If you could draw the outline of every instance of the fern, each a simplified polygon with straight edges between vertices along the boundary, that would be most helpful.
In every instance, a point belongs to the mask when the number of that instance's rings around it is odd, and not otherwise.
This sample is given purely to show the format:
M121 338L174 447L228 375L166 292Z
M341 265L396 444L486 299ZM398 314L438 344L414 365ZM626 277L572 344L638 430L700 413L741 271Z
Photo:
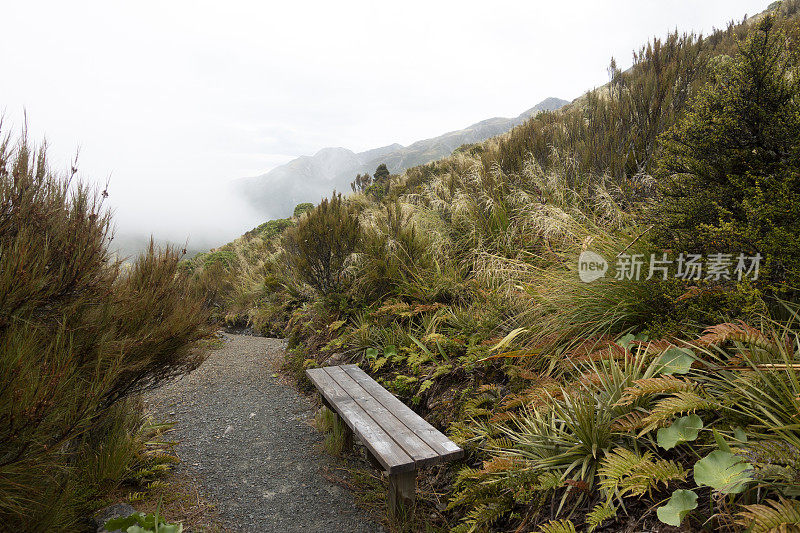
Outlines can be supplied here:
M555 380L549 380L518 394L508 395L502 402L501 407L505 410L515 409L525 406L537 406L546 404L550 402L555 398L559 398L563 396L563 391L561 385Z
M619 448L607 454L601 462L598 472L600 479L600 486L607 494L609 501L614 496L621 498L626 495L639 496L654 489L660 484L666 485L671 481L684 480L687 472L679 465L671 461L661 459L653 461L653 453L647 452L641 455L623 448Z
M660 459L655 461L643 463L631 477L620 484L621 489L635 495L640 495L651 490L656 488L660 484L667 485L671 481L681 481L685 480L687 473L680 465L670 460Z
M647 452L643 455L639 455L634 452L624 448L619 448L607 453L601 462L598 470L598 474L600 478L600 486L607 494L612 495L616 493L618 488L619 483L622 478L629 475L642 463L650 460L651 453Z
M642 428L646 425L644 421L649 415L648 413L639 411L633 411L617 418L612 424L612 428L614 431L627 433L629 432L633 432Z
M667 375L653 378L648 378L635 381L633 386L626 388L617 404L619 406L624 406L629 405L642 398L650 396L688 391L693 391L697 386L688 380Z
M552 520L545 524L541 525L537 531L540 533L577 533L574 524L569 520Z
M587 531L590 533L606 521L616 517L616 509L609 503L596 505L587 515L585 521L588 528Z
M540 476L537 483L534 488L538 491L545 493L555 490L564 486L564 482L561 476L554 472L546 472Z
M747 324L742 321L738 321L734 323L725 323L716 325L705 329L704 334L697 340L697 344L705 346L719 345L730 341L737 342L762 349L772 354L776 355L780 353L780 347L771 339L766 336L762 331Z
M718 406L716 403L703 396L692 391L681 391L659 401L643 421L646 425L640 433L642 435L662 425L666 422L672 419L677 415L687 413L692 413L698 410L713 409Z
M754 477L759 480L768 480L771 484L793 490L800 485L800 450L788 442L782 441L752 441L741 447L739 453L747 459L755 468Z
M454 486L458 487L460 485L464 482L468 480L476 479L482 475L482 471L466 466L461 469L457 472L454 482Z
M769 500L764 504L744 505L746 510L738 513L737 523L747 528L750 533L779 533L800 531L800 502L793 500L788 500L781 497L779 501Z

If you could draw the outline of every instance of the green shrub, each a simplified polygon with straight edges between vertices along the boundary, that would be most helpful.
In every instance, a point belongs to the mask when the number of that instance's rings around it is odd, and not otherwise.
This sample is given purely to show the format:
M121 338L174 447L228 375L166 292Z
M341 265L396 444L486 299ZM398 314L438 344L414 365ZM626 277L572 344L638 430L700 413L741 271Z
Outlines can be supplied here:
M159 251L152 247L127 270L109 256L110 215L103 209L101 195L92 193L84 184L70 184L70 176L58 176L49 171L44 149L33 150L24 136L13 146L8 139L0 145L0 375L4 376L0 392L0 519L6 528L23 531L72 529L87 505L103 489L85 478L86 458L110 453L111 448L101 430L119 415L119 402L168 378L196 367L203 359L193 344L209 333L204 302L194 294L178 266L180 253L170 249ZM106 475L99 472L88 479L103 479Z
M222 264L225 268L230 268L236 263L236 255L233 251L227 250L220 250L216 251L212 251L206 254L203 254L203 264L205 268L215 264Z
M357 215L335 191L330 199L325 199L312 211L298 222L297 226L288 230L284 236L283 243L287 258L299 277L325 297L343 291L345 269L361 236L361 229Z
M651 214L659 231L658 244L674 250L700 254L714 252L765 256L758 284L774 293L783 293L800 282L800 103L800 72L797 68L797 59L787 47L787 36L774 27L774 18L766 17L750 35L736 56L719 69L715 80L700 92L681 121L663 137L663 153L660 159L662 200Z
M314 204L310 202L302 203L295 206L293 213L293 217L297 218L305 213L314 209Z

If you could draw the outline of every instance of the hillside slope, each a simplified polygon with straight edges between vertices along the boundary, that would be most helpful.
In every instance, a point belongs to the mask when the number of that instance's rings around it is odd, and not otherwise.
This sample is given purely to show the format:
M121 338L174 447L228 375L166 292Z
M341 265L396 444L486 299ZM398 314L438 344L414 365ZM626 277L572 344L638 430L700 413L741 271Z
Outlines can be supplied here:
M304 369L352 361L467 450L464 463L421 474L419 482L434 488L419 503L405 531L677 531L770 531L750 526L770 520L794 531L800 526L797 414L800 410L800 269L796 268L800 235L800 0L773 4L770 15L731 23L707 36L675 32L641 46L627 72L611 68L611 82L553 113L542 113L510 131L387 179L384 187L326 200L300 216L263 225L218 251L197 258L187 267L214 288L221 320L288 338L287 366L304 386ZM582 276L584 251L599 255L606 270L593 281ZM697 256L702 273L687 274L683 251ZM712 275L733 253L742 255L725 276ZM759 275L747 277L745 261L753 268L763 259ZM708 474L726 469L726 478Z
M373 173L379 164L385 163L391 172L395 173L448 156L461 145L481 142L510 130L542 111L554 111L569 102L556 98L548 98L514 118L495 117L471 125L463 129L449 132L437 137L418 141L408 146L394 144L358 153L339 147L323 148L312 156L301 156L262 175L237 180L236 185L239 192L255 207L271 218L288 217L294 205L303 202L316 202L334 190L349 191L349 185L357 173Z

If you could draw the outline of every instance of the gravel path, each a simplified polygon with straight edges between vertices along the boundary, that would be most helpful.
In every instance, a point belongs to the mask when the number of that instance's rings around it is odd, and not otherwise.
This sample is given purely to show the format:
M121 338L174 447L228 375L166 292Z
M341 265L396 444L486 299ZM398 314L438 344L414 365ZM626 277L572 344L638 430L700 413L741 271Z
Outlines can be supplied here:
M282 340L239 335L226 335L224 348L214 351L199 369L149 394L147 398L148 409L164 419L176 421L175 431L169 436L180 441L176 451L182 462L178 468L195 476L209 498L217 503L221 522L234 531L253 532L368 533L382 531L381 527L366 520L355 505L353 495L345 489L326 480L320 473L320 468L334 463L321 449L322 435L312 427L313 411L310 402L276 377L274 373L285 348Z

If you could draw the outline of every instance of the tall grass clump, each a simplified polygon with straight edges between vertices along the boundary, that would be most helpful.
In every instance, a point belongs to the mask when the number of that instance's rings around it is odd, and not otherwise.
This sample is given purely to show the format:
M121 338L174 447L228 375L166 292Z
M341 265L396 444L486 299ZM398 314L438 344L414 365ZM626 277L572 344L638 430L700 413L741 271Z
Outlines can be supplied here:
M152 246L129 267L112 258L107 248L112 236L110 213L102 206L103 195L74 180L75 167L66 175L54 173L48 165L45 147L34 148L23 133L15 142L7 135L0 144L0 376L0 522L13 531L50 531L73 530L105 488L97 480L109 477L87 467L116 463L115 470L125 471L110 457L120 449L111 442L132 427L115 423L114 418L128 416L122 402L170 377L192 369L203 360L194 343L209 333L206 308L201 298L195 296L177 266L181 255L172 249L157 250Z

